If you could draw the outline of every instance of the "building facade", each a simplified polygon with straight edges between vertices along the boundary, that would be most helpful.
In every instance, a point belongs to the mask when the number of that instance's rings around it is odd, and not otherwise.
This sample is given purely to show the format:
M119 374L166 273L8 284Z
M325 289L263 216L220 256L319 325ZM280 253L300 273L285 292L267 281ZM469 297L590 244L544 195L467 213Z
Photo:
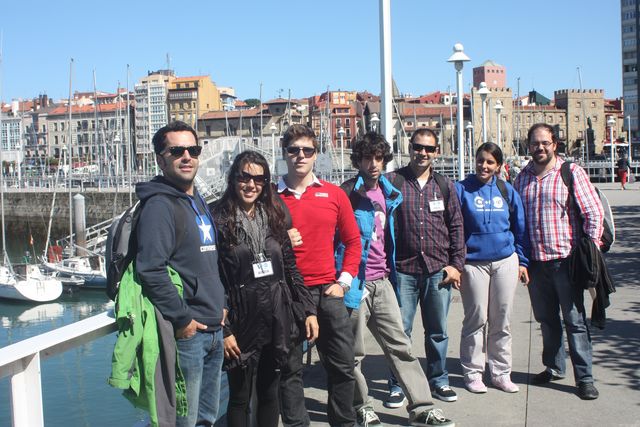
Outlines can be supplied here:
M198 123L198 119L202 114L213 111L218 111L222 110L220 95L216 86L208 76L178 77L170 81L168 95L169 117L170 121L180 120L185 122L197 129Z
M632 142L638 143L640 137L638 115L640 95L640 87L638 84L638 46L640 42L640 34L639 30L640 18L640 0L620 0L621 4L621 19L622 74L624 106L624 113L625 117L630 117Z

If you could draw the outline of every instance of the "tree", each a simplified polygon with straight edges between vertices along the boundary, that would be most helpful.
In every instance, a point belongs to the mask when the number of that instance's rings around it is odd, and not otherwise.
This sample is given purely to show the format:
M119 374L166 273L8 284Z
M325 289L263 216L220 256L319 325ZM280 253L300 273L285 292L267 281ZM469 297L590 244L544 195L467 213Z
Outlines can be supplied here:
M255 108L260 106L260 100L255 98L248 98L250 99L245 99L244 102L251 108Z

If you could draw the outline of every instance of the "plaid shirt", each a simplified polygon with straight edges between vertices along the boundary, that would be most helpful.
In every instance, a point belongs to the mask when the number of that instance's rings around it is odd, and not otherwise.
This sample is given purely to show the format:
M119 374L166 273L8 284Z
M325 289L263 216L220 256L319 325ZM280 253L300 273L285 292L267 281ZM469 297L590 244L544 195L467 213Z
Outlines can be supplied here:
M405 179L400 190L403 196L403 201L396 211L397 225L396 242L396 265L398 271L408 274L434 274L446 266L451 265L459 271L463 271L465 256L465 243L461 210L456 191L452 182L448 180L449 193L448 204L443 211L435 212L430 212L430 201L437 200L443 200L443 196L432 174L422 189L410 167L405 167L386 176L393 184L396 174L401 174Z
M576 164L572 164L571 168L574 178L575 201L579 208L579 212L575 209L569 209L570 203L569 192L561 177L561 165L565 162L558 156L555 166L544 175L540 177L535 176L533 161L529 163L517 177L514 186L521 196L525 208L527 228L531 244L531 259L539 261L546 261L565 258L570 255L571 250L577 243L582 234L579 229L580 224L579 213L582 212L583 224L583 231L599 246L600 240L603 230L603 223L604 211L598 196L585 171Z

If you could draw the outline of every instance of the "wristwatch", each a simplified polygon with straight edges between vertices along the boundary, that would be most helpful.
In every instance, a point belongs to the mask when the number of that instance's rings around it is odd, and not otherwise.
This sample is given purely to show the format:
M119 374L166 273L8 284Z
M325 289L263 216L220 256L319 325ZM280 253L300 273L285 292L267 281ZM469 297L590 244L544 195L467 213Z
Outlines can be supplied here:
M351 286L350 285L343 282L338 281L337 283L341 286L342 289L344 294L347 294L345 293L349 292Z

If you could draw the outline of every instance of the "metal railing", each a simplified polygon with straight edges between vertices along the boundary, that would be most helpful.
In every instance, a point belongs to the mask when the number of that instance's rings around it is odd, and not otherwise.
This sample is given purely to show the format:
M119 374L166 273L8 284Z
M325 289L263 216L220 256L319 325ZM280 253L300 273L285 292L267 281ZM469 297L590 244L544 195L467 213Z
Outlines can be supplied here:
M66 351L117 331L113 310L109 310L100 314L31 338L0 348L0 378L11 376L11 403L12 425L16 427L28 426L33 427L45 426L44 417L41 378L41 361Z

